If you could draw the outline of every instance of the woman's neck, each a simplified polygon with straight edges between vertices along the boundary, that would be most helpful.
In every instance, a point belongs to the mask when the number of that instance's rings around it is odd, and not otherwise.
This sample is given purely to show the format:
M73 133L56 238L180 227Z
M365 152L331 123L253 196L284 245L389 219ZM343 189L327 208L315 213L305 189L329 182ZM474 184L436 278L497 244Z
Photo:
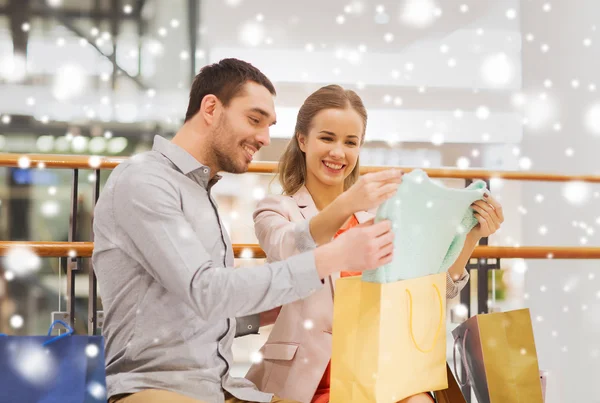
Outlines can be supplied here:
M307 189L311 195L313 200L314 201L318 211L321 211L333 202L339 195L343 193L343 184L340 186L332 186L324 184L317 179L311 176L308 176L305 185Z

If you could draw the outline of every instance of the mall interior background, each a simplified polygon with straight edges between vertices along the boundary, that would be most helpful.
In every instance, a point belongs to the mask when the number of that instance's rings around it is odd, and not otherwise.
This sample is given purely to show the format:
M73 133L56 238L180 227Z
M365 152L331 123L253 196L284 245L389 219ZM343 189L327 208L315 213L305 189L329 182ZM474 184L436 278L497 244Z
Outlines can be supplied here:
M260 161L276 161L293 132L297 110L307 95L322 86L333 82L358 91L370 113L366 141L360 156L362 165L398 165L410 167L448 167L547 172L566 174L599 174L600 128L600 35L600 3L595 0L399 0L395 1L305 0L301 2L256 0L0 0L0 152L128 156L150 149L155 134L170 138L183 121L191 79L201 66L230 56L245 59L260 68L277 85L277 125L271 129L272 143L254 157ZM504 259L494 279L495 291L490 293L490 310L531 308L540 368L548 371L547 402L600 402L592 387L600 381L600 268L598 261ZM491 246L539 245L598 246L600 186L581 183L543 183L492 179L491 190L504 206L506 219L502 229L490 239ZM0 240L66 241L68 237L72 171L68 170L0 168ZM15 334L43 334L50 323L51 312L65 309L66 276L59 274L58 258L43 258L35 272L22 277L11 272L6 258L0 265L0 332ZM257 201L269 192L281 191L270 175L227 175L214 190L222 215L234 243L256 243L251 216ZM90 240L93 178L91 170L80 172L78 240ZM236 374L243 375L270 330L266 328L258 335L235 340ZM88 286L85 272L76 287L80 332L85 332ZM464 311L457 300L449 303L448 335L455 325L451 319ZM238 267L260 264L260 259L237 259ZM465 186L462 180L449 180L447 186ZM111 172L102 171L102 183Z

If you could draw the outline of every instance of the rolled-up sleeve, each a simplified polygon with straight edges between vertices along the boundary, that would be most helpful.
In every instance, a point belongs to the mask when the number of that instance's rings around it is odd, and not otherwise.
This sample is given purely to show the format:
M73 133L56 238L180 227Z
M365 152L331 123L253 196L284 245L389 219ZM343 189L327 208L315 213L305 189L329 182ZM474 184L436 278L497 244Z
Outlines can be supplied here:
M446 281L446 297L449 299L456 297L465 286L469 280L469 274L465 267L460 278L456 279L457 280L452 279L451 275L447 272Z
M203 319L208 321L254 314L306 297L322 286L315 265L314 253L310 252L302 253L284 261L243 269L221 266L212 261L201 240L184 215L178 190L168 177L156 172L128 167L136 170L126 175L121 174L116 182L113 194L114 216L122 241L123 248L169 291L180 295Z
M317 246L310 232L309 219L292 222L288 214L285 203L291 201L284 196L270 196L260 201L253 215L255 227L256 236L261 247L265 252L270 261L280 261L294 255L315 249Z

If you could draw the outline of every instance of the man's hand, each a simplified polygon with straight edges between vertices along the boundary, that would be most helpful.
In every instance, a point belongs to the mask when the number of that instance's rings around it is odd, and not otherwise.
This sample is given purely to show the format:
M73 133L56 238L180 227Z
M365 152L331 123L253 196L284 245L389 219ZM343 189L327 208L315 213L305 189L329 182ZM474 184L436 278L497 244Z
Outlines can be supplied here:
M375 224L370 220L351 229L342 234L333 241L316 249L315 254L316 263L320 278L324 278L337 271L362 271L374 269L392 261L394 235L391 229L391 222L387 220Z

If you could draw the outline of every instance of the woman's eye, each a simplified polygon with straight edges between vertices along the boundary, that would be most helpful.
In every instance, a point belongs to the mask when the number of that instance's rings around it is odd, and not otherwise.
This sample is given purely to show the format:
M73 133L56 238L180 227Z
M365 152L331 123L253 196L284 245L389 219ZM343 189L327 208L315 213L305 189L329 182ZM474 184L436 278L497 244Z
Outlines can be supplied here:
M259 120L255 118L250 117L249 119L250 119L253 124L258 124L259 122Z

